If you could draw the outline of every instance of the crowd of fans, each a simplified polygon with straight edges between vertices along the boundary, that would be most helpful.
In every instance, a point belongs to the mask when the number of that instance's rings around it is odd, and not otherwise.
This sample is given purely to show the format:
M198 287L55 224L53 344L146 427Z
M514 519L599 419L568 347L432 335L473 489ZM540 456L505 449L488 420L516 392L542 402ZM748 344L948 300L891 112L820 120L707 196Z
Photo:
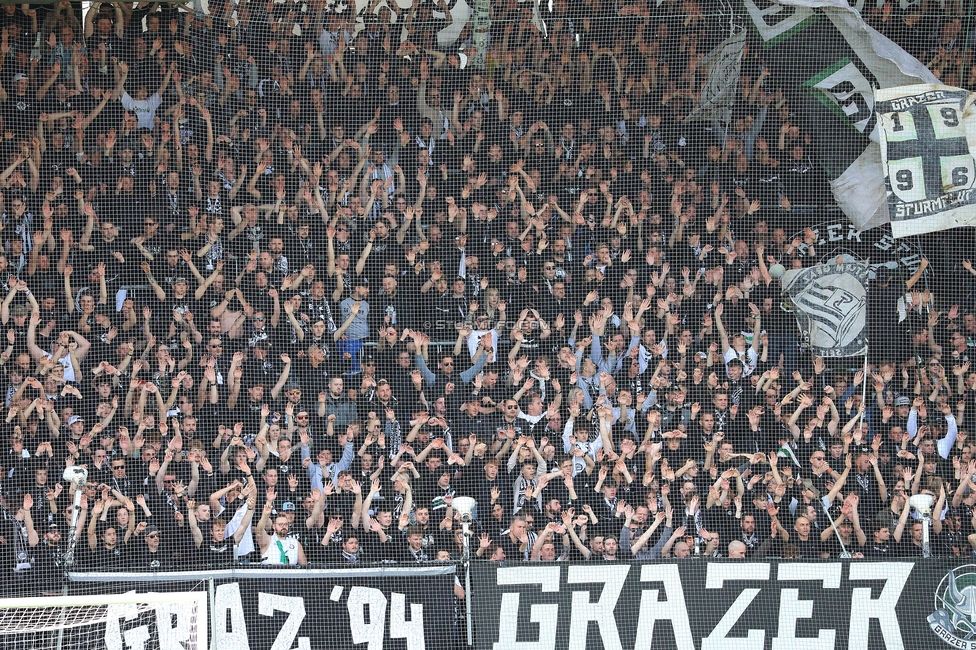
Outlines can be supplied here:
M976 454L963 425L976 385L968 356L976 340L976 314L965 300L927 290L926 262L911 276L881 270L869 293L870 358L827 361L800 350L796 322L769 267L798 268L820 262L816 236L793 206L829 203L827 182L808 154L815 136L792 110L794 88L769 76L760 46L747 52L731 122L693 121L701 57L728 34L729 19L696 2L620 4L560 1L534 19L531 3L493 3L488 67L473 69L472 23L447 47L436 36L454 21L445 4L369 5L359 13L323 2L217 2L203 15L163 3L95 3L83 17L70 3L0 8L2 320L5 417L0 547L16 581L49 585L60 581L71 531L73 488L61 478L66 466L87 468L73 558L76 569L113 571L270 564L457 561L464 546L453 497L470 496L478 502L471 553L495 561L651 559L694 556L879 557L922 554L922 525L906 503L912 493L933 495L932 554L970 556L975 548ZM965 72L961 11L886 3L867 18L945 76Z

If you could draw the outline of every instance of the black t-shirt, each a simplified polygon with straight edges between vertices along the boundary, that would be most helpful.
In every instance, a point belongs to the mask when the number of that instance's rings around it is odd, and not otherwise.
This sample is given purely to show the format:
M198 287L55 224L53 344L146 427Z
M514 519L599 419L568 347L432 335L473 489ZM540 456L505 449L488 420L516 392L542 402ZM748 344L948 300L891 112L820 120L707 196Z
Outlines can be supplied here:
M831 535L826 542L821 543L822 551L830 554L830 558L837 559L845 549L849 553L865 552L865 548L860 546L856 540L856 536L852 533L851 538L849 542L844 542L843 548L837 536L831 529Z
M231 537L220 542L215 542L212 535L207 535L197 551L196 556L197 561L201 566L218 567L229 566L234 563L234 541Z
M894 548L894 554L899 557L923 557L923 548L921 544L917 545L913 543L910 528L911 521L909 521L909 525L907 525L900 542ZM930 542L931 556L936 557L942 555L945 548L942 542L940 535L936 535L934 531L930 531Z
M89 553L88 561L89 567L101 570L121 570L126 567L129 553L127 548L119 542L114 549L108 549L100 544L96 550Z
M40 104L30 92L22 96L12 92L2 108L7 128L16 127L15 132L22 133L33 131L36 126L38 116L40 112Z
M870 559L889 558L896 555L894 547L891 541L881 542L870 542L861 550L865 557Z
M130 566L133 570L163 570L175 567L172 554L167 552L161 544L156 552L150 552L146 542L143 540L139 542L142 546L140 549L130 555L131 559Z
M360 546L366 558L369 562L388 562L397 560L398 552L398 546L397 541L402 535L396 528L395 524L385 531L387 538L387 542L380 542L380 537L371 530L365 532L360 535Z
M801 540L798 535L792 535L788 542L800 550L800 557L806 559L818 559L824 550L817 531L811 529L810 535L806 541Z

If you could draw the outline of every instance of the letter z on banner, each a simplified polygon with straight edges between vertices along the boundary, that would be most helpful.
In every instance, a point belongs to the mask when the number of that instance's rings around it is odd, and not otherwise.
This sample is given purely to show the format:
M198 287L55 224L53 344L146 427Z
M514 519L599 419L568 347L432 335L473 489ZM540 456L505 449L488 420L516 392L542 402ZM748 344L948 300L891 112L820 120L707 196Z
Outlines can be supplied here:
M867 352L866 321L866 285L868 278L868 265L853 263L821 265L805 269L788 271L782 278L783 292L789 295L801 334L801 346L822 357L844 357L861 355Z
M976 110L972 107L976 96L962 89L932 84L920 84L908 86L878 89L875 94L883 164L892 232L896 238L976 224Z

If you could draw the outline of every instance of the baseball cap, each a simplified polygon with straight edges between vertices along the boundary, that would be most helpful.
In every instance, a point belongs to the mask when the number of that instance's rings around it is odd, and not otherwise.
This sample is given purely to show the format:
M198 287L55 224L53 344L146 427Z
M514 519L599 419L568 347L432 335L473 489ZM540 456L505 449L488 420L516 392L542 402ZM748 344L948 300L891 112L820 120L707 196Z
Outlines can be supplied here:
M178 277L173 280L173 284L183 283L186 284L188 283L186 278L182 276L181 276L179 277Z
M144 532L145 535L147 536L151 534L158 533L160 532L159 528L155 525L150 524L152 525L147 526Z
M21 80L29 79L27 75L23 73L18 73L13 76L13 82L18 82Z
M900 396L895 399L894 404L896 407L905 406L911 406L911 401L908 397L904 396Z
M353 285L355 287L369 287L369 282L368 277L364 275L360 275L355 278Z
M296 504L290 501L287 501L282 504L282 511L296 511Z
M804 489L812 491L816 497L820 497L820 492L818 488L814 485L811 479L807 478L801 480L801 483Z
M73 415L69 418L68 422L68 426L70 426L78 422L84 422L83 418L77 415Z

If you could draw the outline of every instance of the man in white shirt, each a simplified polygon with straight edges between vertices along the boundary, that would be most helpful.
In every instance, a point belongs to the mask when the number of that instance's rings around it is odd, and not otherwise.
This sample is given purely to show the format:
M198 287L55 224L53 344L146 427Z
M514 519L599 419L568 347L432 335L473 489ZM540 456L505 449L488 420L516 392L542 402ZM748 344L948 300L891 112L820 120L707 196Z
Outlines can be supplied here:
M134 97L124 91L120 98L121 105L128 111L135 113L138 123L138 127L153 130L155 114L162 102L162 96L168 86L170 79L174 72L176 64L172 62L167 70L157 91L150 96L144 82L136 88Z
M257 536L263 564L288 565L306 565L307 561L302 544L296 539L288 536L289 528L288 519L283 513L275 516L272 534L269 535L267 531L270 517L273 510L274 493L271 493L263 509L262 516L257 528Z

